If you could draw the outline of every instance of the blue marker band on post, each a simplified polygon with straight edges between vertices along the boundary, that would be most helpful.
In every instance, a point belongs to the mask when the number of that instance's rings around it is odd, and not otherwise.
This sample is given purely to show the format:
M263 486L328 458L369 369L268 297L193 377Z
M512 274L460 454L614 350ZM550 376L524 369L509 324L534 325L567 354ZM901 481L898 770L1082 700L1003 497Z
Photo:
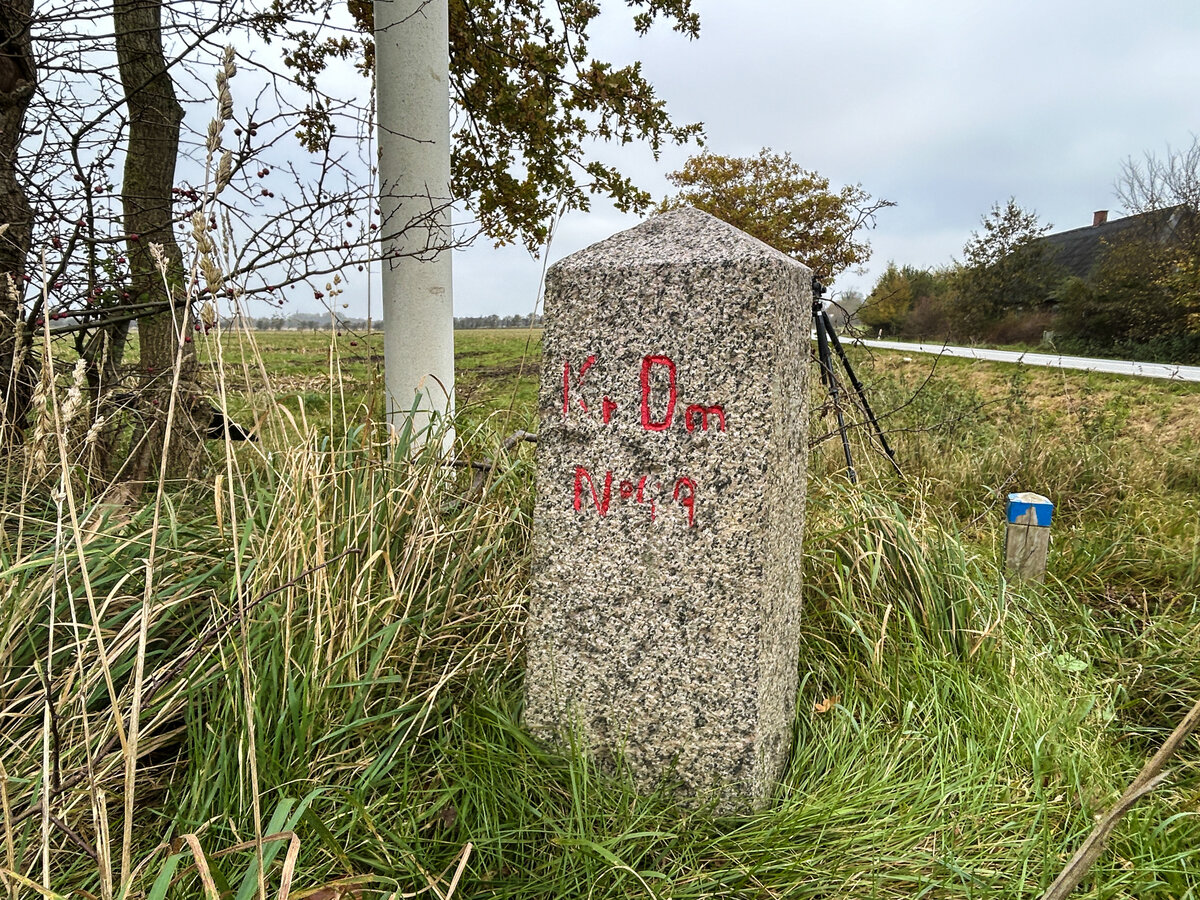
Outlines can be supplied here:
M1008 494L1006 510L1008 523L1032 525L1043 527L1050 527L1053 509L1053 503L1044 496L1029 492Z

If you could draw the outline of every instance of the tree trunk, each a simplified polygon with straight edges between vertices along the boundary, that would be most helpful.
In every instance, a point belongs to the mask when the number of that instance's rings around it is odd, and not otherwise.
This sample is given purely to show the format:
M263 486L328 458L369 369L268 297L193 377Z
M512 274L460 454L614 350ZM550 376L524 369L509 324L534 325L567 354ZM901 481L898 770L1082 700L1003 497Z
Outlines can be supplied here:
M27 197L16 176L16 155L22 136L24 115L36 88L36 71L32 54L30 32L32 0L0 0L0 221L8 227L0 237L0 448L20 439L34 380L28 340L22 325L25 264L31 241L33 216Z
M180 389L167 459L167 477L184 476L199 453L202 432L196 427L198 366L191 336L193 321L185 295L182 254L172 231L172 194L183 114L166 63L161 28L162 0L114 0L113 12L118 65L129 116L129 131L122 195L133 302L164 301L164 310L138 319L139 361L146 427L130 471L135 480L145 478L157 465L163 452L174 367L182 343ZM158 260L152 250L156 244L162 250Z
M122 469L117 449L122 431L126 424L120 416L112 417L110 403L121 385L121 365L130 331L130 323L126 321L102 327L90 333L78 351L87 364L87 377L92 406L92 424L102 415L106 421L89 445L85 463L93 476L109 482Z

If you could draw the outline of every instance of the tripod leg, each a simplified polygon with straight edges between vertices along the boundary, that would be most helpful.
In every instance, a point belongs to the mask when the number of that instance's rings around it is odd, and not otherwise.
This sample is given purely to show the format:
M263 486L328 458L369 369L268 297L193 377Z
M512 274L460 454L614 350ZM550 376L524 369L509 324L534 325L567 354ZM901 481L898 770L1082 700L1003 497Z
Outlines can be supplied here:
M818 356L823 382L828 389L838 423L838 429L842 442L849 480L853 484L857 484L857 475L853 465L852 454L840 400L840 389L830 354L830 336L836 340L823 313L820 309L820 301L814 302L814 318L818 341Z
M822 321L829 337L829 341L837 352L839 357L880 444L897 473L903 477L903 473L898 464L893 450L887 441L883 431L867 399L865 388L859 380L838 338L826 311L822 309L818 314L818 319ZM818 328L819 336L822 330Z
M819 367L822 383L826 388L832 390L834 371L826 327L814 303L814 323L818 344L818 357Z

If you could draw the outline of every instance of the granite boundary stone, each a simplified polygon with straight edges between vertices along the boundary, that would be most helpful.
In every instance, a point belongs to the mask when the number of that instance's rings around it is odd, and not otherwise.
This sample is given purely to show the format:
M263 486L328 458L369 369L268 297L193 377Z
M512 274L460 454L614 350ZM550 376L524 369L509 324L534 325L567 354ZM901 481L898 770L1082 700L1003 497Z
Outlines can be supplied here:
M547 272L530 614L527 625L526 727L539 739L564 745L573 736L604 762L626 764L644 790L671 779L680 794L731 812L763 807L768 802L788 760L796 702L806 469L811 273L807 267L710 215L685 208L665 213L560 260Z

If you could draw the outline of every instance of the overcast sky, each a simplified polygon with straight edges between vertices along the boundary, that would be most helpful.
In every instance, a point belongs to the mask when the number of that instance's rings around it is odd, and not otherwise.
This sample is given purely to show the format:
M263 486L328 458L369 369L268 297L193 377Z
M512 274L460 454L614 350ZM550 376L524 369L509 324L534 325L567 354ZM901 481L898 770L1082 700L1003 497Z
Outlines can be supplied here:
M865 275L843 274L836 287L868 290L889 260L924 267L949 264L992 204L1012 196L1059 231L1090 224L1094 209L1120 210L1112 189L1124 158L1189 144L1200 127L1200 2L1196 0L1044 0L887 2L883 0L694 0L702 22L700 39L691 42L661 26L644 38L635 37L625 5L606 0L592 47L597 56L617 63L639 60L676 120L704 122L709 150L724 155L752 155L763 147L790 152L797 163L827 176L835 186L852 182L899 205L882 213L871 241L874 252ZM485 242L455 255L456 315L527 313L535 307L543 264L518 248L494 249ZM548 255L550 262L639 222L598 203L590 213L572 213L561 222ZM679 168L695 148L669 148L657 161L642 147L599 150L659 199L671 191L664 175Z

